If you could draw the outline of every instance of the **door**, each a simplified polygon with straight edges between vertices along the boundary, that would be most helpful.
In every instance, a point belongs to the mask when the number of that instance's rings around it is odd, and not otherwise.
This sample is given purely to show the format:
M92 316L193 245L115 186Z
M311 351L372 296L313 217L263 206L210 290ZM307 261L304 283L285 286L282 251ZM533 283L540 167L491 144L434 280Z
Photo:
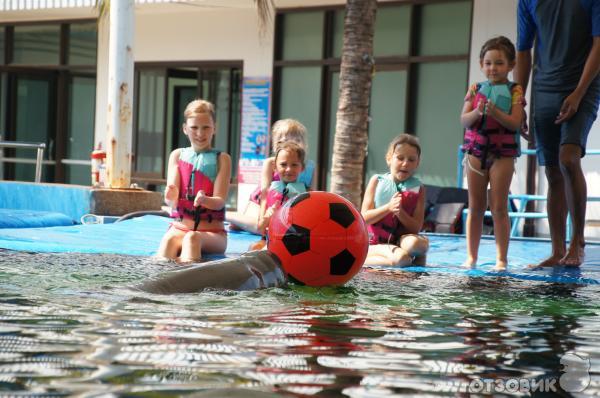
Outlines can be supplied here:
M56 124L56 103L50 99L56 97L56 78L54 74L21 74L12 76L10 86L12 102L14 106L13 110L9 115L9 124L8 139L21 142L46 143L42 173L42 181L50 182L54 181L54 177L56 162L54 162L56 138L55 128ZM6 167L8 178L20 181L33 181L35 177L35 165L36 151L29 149L15 149L13 153L14 159L12 165Z

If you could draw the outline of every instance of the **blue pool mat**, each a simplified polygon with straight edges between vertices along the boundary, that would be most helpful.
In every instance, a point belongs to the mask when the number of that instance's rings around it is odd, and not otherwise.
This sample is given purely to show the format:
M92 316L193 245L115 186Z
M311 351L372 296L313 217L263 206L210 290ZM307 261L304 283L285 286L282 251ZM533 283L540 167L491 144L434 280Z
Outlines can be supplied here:
M506 272L497 272L493 270L495 263L495 241L491 238L483 238L480 245L478 267L474 269L468 269L460 267L466 256L466 243L464 237L455 235L448 236L430 235L430 247L427 258L427 267L414 266L401 268L405 271L419 273L427 272L434 273L456 274L474 277L482 276L489 277L507 276L515 279L547 282L552 283L570 283L592 285L600 285L600 244L588 244L586 248L586 256L584 264L580 267L565 267L559 266L543 268L529 268L528 266L544 259L549 256L551 249L550 241L538 239L523 239L511 240L509 250L509 266ZM379 268L390 270L389 266Z
M171 219L164 217L147 215L117 223L105 224L90 224L41 228L11 229L0 229L0 248L20 251L39 252L57 252L121 254L143 256L151 256L155 254L162 237L167 230ZM230 232L226 255L231 256L239 255L247 250L248 246L253 242L259 239L259 236L242 232Z
M580 268L555 267L538 270L526 269L527 265L544 259L550 252L550 244L547 240L531 239L511 240L509 251L509 272L499 273L492 271L495 261L495 244L493 239L489 238L482 239L480 248L479 267L473 270L464 269L460 267L466 256L466 243L463 235L429 235L430 245L426 267L404 267L398 272L431 273L494 277L501 275L508 276L515 279L564 283L600 284L600 244L589 244L586 248L586 259L584 265ZM38 228L26 228L0 229L0 248L13 250L35 252L68 252L121 254L143 256L151 256L155 254L161 238L168 228L170 218L148 215L113 224L94 224ZM256 235L242 232L229 232L228 246L226 256L235 257L245 252L250 244L260 238ZM210 258L218 258L223 256L206 256Z

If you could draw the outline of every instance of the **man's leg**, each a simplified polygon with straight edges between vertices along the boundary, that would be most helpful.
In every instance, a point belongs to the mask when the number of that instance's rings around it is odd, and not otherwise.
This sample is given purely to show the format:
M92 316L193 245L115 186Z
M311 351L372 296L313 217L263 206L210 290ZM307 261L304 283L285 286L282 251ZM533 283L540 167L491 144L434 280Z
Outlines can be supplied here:
M560 149L560 169L564 178L564 183L566 199L568 208L572 222L572 234L570 244L565 256L561 259L560 263L569 266L579 266L583 262L585 241L584 235L585 219L587 200L587 187L585 178L581 166L581 157L582 151L580 145L570 144L563 144Z
M534 267L542 267L558 265L560 261L564 256L566 251L565 244L565 238L567 207L565 203L565 182L559 166L552 166L546 165L545 172L548 184L547 193L547 208L548 218L552 248L552 252L550 256L539 263L534 265Z

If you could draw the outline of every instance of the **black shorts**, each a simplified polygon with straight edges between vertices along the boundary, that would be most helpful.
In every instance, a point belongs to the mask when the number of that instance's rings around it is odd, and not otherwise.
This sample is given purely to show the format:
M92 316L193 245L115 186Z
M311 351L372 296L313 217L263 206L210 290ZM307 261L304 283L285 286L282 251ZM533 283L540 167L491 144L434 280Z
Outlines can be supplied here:
M559 166L559 154L560 146L566 144L578 144L582 150L582 158L585 154L587 138L590 130L597 116L600 99L600 85L593 82L586 94L582 99L577 112L572 118L561 124L555 124L555 120L559 114L562 103L572 91L539 91L534 89L532 93L533 99L533 111L534 131L536 142L536 150L539 164L545 166Z

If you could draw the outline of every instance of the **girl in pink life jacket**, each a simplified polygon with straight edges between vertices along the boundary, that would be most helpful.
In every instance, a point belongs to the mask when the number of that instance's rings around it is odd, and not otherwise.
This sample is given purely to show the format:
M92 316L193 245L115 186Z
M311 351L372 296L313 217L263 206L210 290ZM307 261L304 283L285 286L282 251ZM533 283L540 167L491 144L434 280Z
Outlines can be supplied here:
M164 258L185 262L198 261L203 253L224 253L227 245L227 236L223 224L226 198L227 198L231 173L231 159L229 155L212 149L212 140L215 133L215 115L213 103L202 100L194 100L188 104L184 112L183 131L190 141L191 147L175 149L169 157L167 184L165 192L165 201L172 210L172 217L176 218L162 239L157 255Z
M258 229L263 236L261 241L254 243L250 246L250 250L262 249L266 244L266 230L269 224L270 219L285 202L299 194L307 192L307 188L305 184L299 181L299 177L304 169L305 155L304 149L299 145L293 142L288 142L281 144L275 155L275 165L276 171L280 178L276 181L272 181L267 192L262 194L260 200L261 205L259 219L257 226Z
M514 159L520 155L518 130L524 120L524 107L523 90L521 86L508 80L508 76L515 64L515 48L509 39L501 36L488 40L483 46L480 53L480 66L488 81L472 85L466 97L461 116L461 124L466 128L463 149L465 156L469 210L466 225L467 249L467 258L463 265L470 268L476 267L484 213L487 208L488 183L490 187L490 208L492 213L496 243L496 270L505 270L507 266L507 255L509 242L510 226L507 207L509 190L514 170Z
M233 212L227 212L226 218L230 223L230 229L240 229L257 234L261 233L258 223L261 212L260 205L261 196L265 194L269 189L272 181L279 181L280 177L276 170L275 163L275 157L273 156L266 159L263 164L261 174L261 179L258 187L250 194L249 201L241 211ZM307 132L305 126L295 119L283 119L273 123L271 134L272 140L271 145L273 153L277 152L281 145L287 142L293 142L297 144L306 151L306 136ZM308 187L314 188L316 186L315 167L313 160L308 160L305 164L305 168L299 176L298 181L303 183Z
M421 149L417 138L408 134L401 134L390 143L386 156L386 160L389 166L389 173L374 175L370 180L365 191L361 212L367 224L369 235L370 245L365 265L405 266L413 264L418 265L424 265L429 244L428 239L418 234L422 227L424 221L425 205L425 188L414 175L420 161Z

